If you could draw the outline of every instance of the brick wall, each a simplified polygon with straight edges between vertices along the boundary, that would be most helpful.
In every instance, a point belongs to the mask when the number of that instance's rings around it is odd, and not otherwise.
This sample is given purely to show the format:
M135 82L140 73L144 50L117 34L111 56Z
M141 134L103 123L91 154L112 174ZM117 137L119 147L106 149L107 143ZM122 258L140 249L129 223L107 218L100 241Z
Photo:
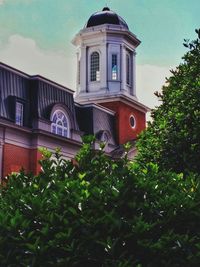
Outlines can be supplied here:
M116 126L115 124L116 129L117 139L119 144L123 144L131 140L136 139L138 134L143 130L144 130L146 126L146 122L145 113L142 112L126 104L119 101L115 101L117 102L112 102L102 103L101 105L110 109L116 112ZM130 117L132 114L135 118L136 122L136 124L135 128L132 128L130 124Z
M38 163L39 161L42 157L41 151L40 153L38 150L39 149L33 149L31 150L30 159L30 171L35 174L38 174L40 172L41 168L40 164Z
M41 157L41 153L36 150L38 149L31 149L25 148L11 144L9 144L5 143L3 149L3 177L4 177L12 172L18 172L23 166L23 168L26 172L30 172L31 171L35 174L37 174L40 170L40 164L39 166L38 161Z

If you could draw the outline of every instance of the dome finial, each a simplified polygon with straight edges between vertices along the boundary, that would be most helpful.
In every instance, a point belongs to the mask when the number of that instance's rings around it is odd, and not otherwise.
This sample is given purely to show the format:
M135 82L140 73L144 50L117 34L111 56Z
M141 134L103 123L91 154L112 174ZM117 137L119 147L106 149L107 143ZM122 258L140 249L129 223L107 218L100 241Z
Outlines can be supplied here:
M108 7L106 3L106 6L101 10L104 11L110 11L109 7Z

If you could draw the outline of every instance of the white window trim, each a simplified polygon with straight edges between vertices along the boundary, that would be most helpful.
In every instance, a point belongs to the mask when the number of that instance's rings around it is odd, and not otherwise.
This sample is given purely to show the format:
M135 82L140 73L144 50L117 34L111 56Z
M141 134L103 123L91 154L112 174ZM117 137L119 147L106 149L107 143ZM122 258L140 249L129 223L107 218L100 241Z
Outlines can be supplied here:
M132 113L129 117L129 123L131 128L134 129L136 128L136 119L134 115ZM134 120L134 126L131 125L131 122L130 121L132 117Z
M114 81L120 80L117 78L119 77L118 68L119 70L118 58L118 54L116 53L112 53L111 56L111 80ZM116 56L116 70L114 73L113 69L112 62L113 64L113 56ZM112 76L115 74L117 76Z
M69 118L65 110L59 108L59 109L54 110L51 116L51 132L60 136L69 138L70 136L70 122ZM53 119L56 113L60 113L59 112L63 114L62 120L61 119L57 119L56 123L53 122ZM64 122L62 121L63 117L65 117L67 122L67 127L66 127L62 125L58 125L59 120L62 124ZM58 132L58 129L61 129L62 133L63 134L59 134ZM56 127L56 131L54 133L53 127ZM67 134L65 136L64 132L65 130Z
M89 50L88 57L88 79L89 83L97 83L101 82L101 53L99 49L95 49L93 48L90 52ZM92 81L91 78L91 57L93 53L96 53L94 52L98 53L99 57L99 79Z
M129 52L126 53L126 83L128 86L131 86L132 74L131 76L132 72L132 67L131 60L131 56ZM127 60L129 60L129 66L127 66L128 65L128 61Z

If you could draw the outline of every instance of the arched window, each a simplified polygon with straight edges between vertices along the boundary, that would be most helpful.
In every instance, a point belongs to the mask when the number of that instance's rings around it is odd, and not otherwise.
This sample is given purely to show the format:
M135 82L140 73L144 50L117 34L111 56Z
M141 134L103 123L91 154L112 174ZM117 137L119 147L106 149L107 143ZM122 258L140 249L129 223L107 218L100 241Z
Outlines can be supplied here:
M112 54L112 80L117 80L117 54Z
M131 66L130 55L128 54L126 54L126 81L127 85L131 85Z
M98 52L93 52L90 57L90 81L100 81L100 57Z
M69 137L69 123L68 119L66 115L63 111L59 110L57 110L53 113L52 117L52 121L51 128L52 133L54 133L65 137Z

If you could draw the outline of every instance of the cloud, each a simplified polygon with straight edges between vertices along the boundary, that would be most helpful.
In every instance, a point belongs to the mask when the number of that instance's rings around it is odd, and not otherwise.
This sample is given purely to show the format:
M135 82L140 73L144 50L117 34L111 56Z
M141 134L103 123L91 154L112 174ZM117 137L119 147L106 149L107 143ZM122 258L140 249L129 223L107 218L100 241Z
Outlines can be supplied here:
M136 83L137 93L139 100L151 108L160 104L157 98L154 94L155 90L161 92L161 87L165 84L166 78L170 76L170 69L173 67L167 66L169 67L164 67L153 65L138 65L137 68L137 77Z
M63 52L59 51L55 51L43 50L38 47L36 43L33 39L25 38L20 35L13 35L9 37L8 45L0 50L0 60L6 64L10 65L28 74L32 75L39 74L45 77L69 87L73 89L75 86L74 84L76 72L75 59L75 55L68 55Z
M76 65L76 57L75 50L71 54L58 51L43 50L38 47L36 43L33 39L25 38L19 35L12 35L9 39L8 45L0 50L0 61L12 66L25 72L32 75L39 74L43 76L66 86L75 91ZM137 74L136 81L137 95L140 102L152 108L160 104L157 98L154 94L155 91L161 91L162 86L165 82L165 77L169 77L171 67L163 67L152 65L136 65Z

